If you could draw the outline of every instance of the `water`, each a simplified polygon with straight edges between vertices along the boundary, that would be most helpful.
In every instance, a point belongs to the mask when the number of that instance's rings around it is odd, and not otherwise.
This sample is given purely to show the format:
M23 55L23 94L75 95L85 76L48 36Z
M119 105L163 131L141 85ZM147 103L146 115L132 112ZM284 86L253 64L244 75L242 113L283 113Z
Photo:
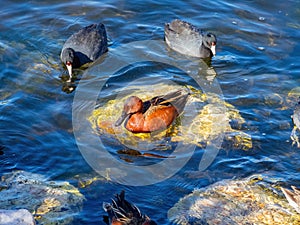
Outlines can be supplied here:
M97 176L93 170L83 158L78 148L73 134L72 117L72 103L75 92L69 93L65 92L65 81L61 78L64 71L59 58L61 47L67 38L83 26L101 21L106 25L111 51L134 41L163 40L163 24L175 18L181 18L216 34L218 39L217 56L213 58L212 65L217 74L217 80L221 87L225 100L237 108L246 121L241 130L252 136L253 148L248 151L228 149L222 149L210 167L203 173L197 172L197 165L202 154L200 149L183 169L174 176L160 183L142 187L126 186L107 181L98 181L85 188L80 189L87 199L80 215L76 216L74 224L102 224L102 201L108 201L116 193L123 189L127 191L130 199L159 224L169 224L167 212L180 198L189 193L195 188L204 187L221 179L246 176L256 173L266 173L277 178L281 178L287 185L291 184L299 186L300 154L296 146L292 146L289 135L293 127L291 117L297 98L288 97L289 91L299 86L300 78L299 54L300 22L300 1L245 1L238 3L223 1L150 1L120 1L116 0L96 1L16 1L8 0L0 8L1 13L0 36L0 101L1 135L0 144L5 147L0 152L0 174L16 170L23 170L43 174L54 180L66 180L78 187L76 176ZM122 87L124 79L114 83L115 87Z

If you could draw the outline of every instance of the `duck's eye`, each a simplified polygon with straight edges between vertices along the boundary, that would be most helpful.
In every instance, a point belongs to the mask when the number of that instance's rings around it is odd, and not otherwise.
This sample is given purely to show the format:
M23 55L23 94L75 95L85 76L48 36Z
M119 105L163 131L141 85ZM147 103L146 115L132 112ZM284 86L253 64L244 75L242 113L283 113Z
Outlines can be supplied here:
M208 37L211 37L211 34L207 34Z

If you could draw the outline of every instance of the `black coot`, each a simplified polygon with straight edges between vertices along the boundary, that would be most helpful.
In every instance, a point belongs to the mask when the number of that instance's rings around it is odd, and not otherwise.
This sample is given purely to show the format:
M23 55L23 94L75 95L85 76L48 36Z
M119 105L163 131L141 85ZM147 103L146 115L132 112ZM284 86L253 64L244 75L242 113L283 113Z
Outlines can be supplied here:
M165 40L168 46L172 49L182 54L191 56L195 57L206 58L214 56L216 53L215 49L217 41L215 34L209 33L202 31L196 27L189 23L178 19L166 24L164 29L165 33Z
M93 24L88 26L81 29L76 33L71 36L65 43L63 46L60 57L62 62L66 65L70 76L70 81L72 77L72 68L78 68L87 63L93 62L104 53L107 51L107 37L106 30L104 24L100 23L98 24Z

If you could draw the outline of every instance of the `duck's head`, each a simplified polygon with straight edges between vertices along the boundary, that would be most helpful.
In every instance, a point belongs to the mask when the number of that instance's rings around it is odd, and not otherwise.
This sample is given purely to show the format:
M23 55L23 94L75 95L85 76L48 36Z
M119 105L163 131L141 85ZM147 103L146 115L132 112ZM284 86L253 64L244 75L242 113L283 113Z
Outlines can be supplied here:
M211 33L208 33L204 35L204 39L203 42L206 47L210 49L214 57L216 54L216 48L217 40L215 35Z
M66 66L70 77L72 77L72 71L75 55L75 51L71 48L67 48L63 49L63 50L61 54L61 58L63 62Z
M125 101L123 110L121 115L117 121L116 120L115 126L120 126L123 122L125 120L128 118L129 118L129 116L138 112L142 112L143 107L143 103L141 99L135 96L131 96Z

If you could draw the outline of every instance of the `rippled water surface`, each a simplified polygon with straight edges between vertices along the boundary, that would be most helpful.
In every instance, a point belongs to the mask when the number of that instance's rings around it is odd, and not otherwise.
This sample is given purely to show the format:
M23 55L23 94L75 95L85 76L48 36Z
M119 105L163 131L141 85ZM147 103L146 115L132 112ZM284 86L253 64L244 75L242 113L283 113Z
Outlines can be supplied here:
M243 177L256 173L266 173L280 179L288 185L300 186L300 150L290 141L290 134L293 127L291 116L299 95L300 73L299 41L300 37L300 1L243 1L238 3L220 0L212 1L124 1L113 0L97 1L18 1L7 0L0 8L1 13L0 34L0 134L0 174L20 170L43 174L54 180L65 180L80 188L86 199L81 213L75 217L74 224L102 224L102 201L108 201L116 193L123 189L127 191L130 199L159 224L171 224L167 217L167 212L179 199L193 190L226 178ZM110 42L109 51L87 71L76 71L78 78L74 86L91 82L103 75L100 68L109 63L131 60L139 61L135 51L129 51L118 55L119 49L136 41L163 40L163 24L179 17L201 28L215 33L218 39L217 54L212 60L211 65L216 74L214 81L218 83L222 91L220 98L235 107L246 122L241 126L230 124L252 137L252 148L245 150L226 145L221 148L216 158L205 172L198 172L198 165L204 150L197 145L194 154L187 164L173 176L159 183L141 187L127 186L105 179L99 179L84 188L79 186L78 177L84 180L98 175L84 158L79 149L73 132L78 124L72 124L72 105L77 89L72 92L66 81L66 72L61 64L59 56L63 43L70 35L88 24L101 22L105 24ZM121 89L130 85L137 86L148 85L135 81L143 77L189 85L194 85L194 81L183 72L173 67L142 62L123 68L110 81L99 100L98 104L115 98ZM158 58L167 58L174 54L161 45L158 52L145 46L139 48L145 55L157 54ZM115 157L119 158L116 152L123 146L115 141L108 147ZM84 109L84 102L78 110ZM186 64L185 70L192 69ZM198 61L200 68L204 62ZM150 158L154 163L159 160Z

